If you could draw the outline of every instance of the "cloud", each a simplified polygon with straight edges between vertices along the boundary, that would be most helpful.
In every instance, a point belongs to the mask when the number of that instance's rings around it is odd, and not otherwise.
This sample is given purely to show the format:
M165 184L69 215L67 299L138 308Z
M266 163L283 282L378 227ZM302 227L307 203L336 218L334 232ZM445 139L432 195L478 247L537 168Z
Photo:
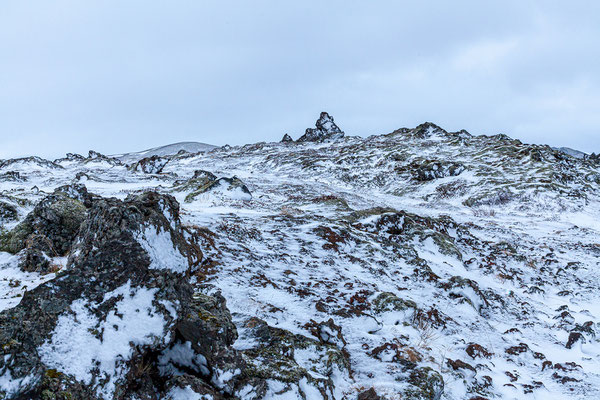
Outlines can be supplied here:
M184 140L237 144L279 139L286 131L297 137L313 123L320 110L329 110L348 133L362 135L385 133L402 126L413 126L428 119L452 130L465 128L475 134L505 133L525 141L575 147L587 151L600 151L599 95L600 27L595 21L600 5L584 1L568 3L548 1L521 2L431 1L416 3L389 1L282 2L261 0L253 2L182 1L175 3L132 1L83 2L60 0L56 2L8 3L0 15L0 83L0 158L33 153L55 158L68 151L84 152L91 148L110 154Z

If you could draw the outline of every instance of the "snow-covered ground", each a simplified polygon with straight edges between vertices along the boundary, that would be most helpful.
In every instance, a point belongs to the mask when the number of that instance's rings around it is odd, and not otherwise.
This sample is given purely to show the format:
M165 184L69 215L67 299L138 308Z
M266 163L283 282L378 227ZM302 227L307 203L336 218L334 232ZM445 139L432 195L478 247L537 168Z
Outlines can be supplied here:
M180 202L185 223L207 228L215 242L204 247L205 267L195 278L199 284L210 283L221 289L241 333L248 317L259 317L274 326L310 337L311 322L331 319L340 326L351 360L352 376L337 380L339 397L349 399L369 387L393 400L407 387L401 360L432 368L444 378L444 399L494 398L511 399L600 399L600 346L595 336L600 322L600 168L584 159L576 159L545 146L529 146L505 137L472 137L463 131L452 135L430 124L414 129L366 138L348 137L329 143L264 143L222 148L171 158L160 174L146 174L106 162L58 161L56 169L32 159L0 167L0 173L19 171L24 181L0 181L0 199L17 206L22 219L34 204L61 184L84 183L90 192L120 198L149 189L171 194ZM54 277L21 272L14 257L0 252L0 310L15 306L24 291ZM239 190L225 190L223 185L185 202L189 191L177 189L181 181L191 178L196 170L206 170L219 177L239 177L253 195L249 197ZM160 233L146 232L141 241L156 254L166 251ZM409 307L380 307L381 299L390 293ZM421 181L414 172L422 168L433 168L435 179ZM566 348L572 332L580 332L584 337ZM299 364L311 354L296 353ZM237 347L252 346L241 337ZM59 328L67 329L71 321L64 319ZM185 393L173 393L174 398L185 398Z

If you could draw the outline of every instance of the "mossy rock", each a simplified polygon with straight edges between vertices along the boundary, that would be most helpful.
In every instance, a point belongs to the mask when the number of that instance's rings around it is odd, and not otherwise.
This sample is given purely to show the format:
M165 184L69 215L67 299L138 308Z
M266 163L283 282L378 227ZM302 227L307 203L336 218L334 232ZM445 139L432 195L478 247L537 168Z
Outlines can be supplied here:
M439 400L443 394L444 386L443 376L429 367L419 367L411 371L408 378L408 383L413 386L403 393L402 399L409 400Z
M255 378L275 380L291 385L297 384L300 380L305 379L313 386L322 393L323 398L332 398L334 386L331 378L336 369L341 372L350 372L350 362L347 353L334 345L323 343L301 335L294 334L285 330L268 326L265 322L257 318L252 318L245 323L246 329L244 335L257 341L259 345L243 351L244 358L248 366L247 372L249 376ZM299 351L305 351L313 357L303 365L298 364L294 353Z
M0 201L0 224L4 222L9 222L17 220L18 216L18 212L17 208L13 205L3 201Z
M61 192L55 192L42 200L26 218L8 233L4 233L0 239L0 249L14 254L25 248L27 239L33 234L43 235L49 239L56 254L63 255L69 250L70 246L87 214L87 209L81 201L72 198Z
M414 310L417 309L416 303L410 300L405 300L401 298L390 292L382 292L372 301L373 307L375 312L380 313L391 311L404 311L412 309Z

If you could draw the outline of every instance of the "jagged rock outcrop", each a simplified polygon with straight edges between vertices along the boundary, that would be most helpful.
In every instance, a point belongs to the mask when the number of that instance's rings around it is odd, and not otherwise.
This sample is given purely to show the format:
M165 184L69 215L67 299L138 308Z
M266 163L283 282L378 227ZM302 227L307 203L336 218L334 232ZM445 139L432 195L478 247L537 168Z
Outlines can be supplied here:
M141 172L149 174L160 174L166 165L171 159L167 157L162 157L155 155L150 157L144 158L136 162L130 166L130 169L134 171Z
M116 158L107 156L93 150L90 150L87 158L83 160L85 163L98 162L105 162L113 166L122 166L123 162Z
M217 196L225 197L236 200L251 200L252 196L251 192L241 179L235 176L230 178L226 177L217 178L217 176L210 172L198 169L190 179L177 181L173 189L178 192L189 192L184 200L187 202L192 202L199 196L205 193L211 193Z
M179 205L173 197L151 192L121 200L90 195L84 200L90 207L71 248L68 265L57 278L26 292L19 306L0 312L0 399L130 399L197 398L226 399L230 398L261 399L274 391L295 393L310 399L314 392L326 399L334 400L333 378L349 374L349 356L333 344L318 341L269 326L263 321L254 319L245 324L245 338L262 344L239 351L232 347L238 336L224 298L210 286L192 287L188 278L198 268L203 256L192 231L182 225L179 215ZM294 351L314 353L316 358L300 363L294 356ZM43 201L45 207L65 191L78 189L61 188ZM46 225L60 224L60 220L46 220ZM44 231L55 232L59 228L46 226ZM32 220L40 217L38 210Z
M9 232L3 235L0 241L0 250L9 252L14 254L26 248L28 243L46 237L48 246L56 256L63 256L68 252L80 226L86 217L86 208L82 201L69 195L65 192L66 188L59 188L55 192L43 199L25 219Z
M286 133L281 140L281 143L290 143L294 141L290 135Z
M0 182L22 182L26 181L26 178L19 173L20 172L12 171L8 171L4 173L0 173Z
M0 314L0 398L84 398L89 399L162 398L164 391L181 389L181 381L190 383L184 389L221 398L220 392L232 394L244 376L245 363L231 346L237 335L223 298L218 295L194 294L185 277L200 261L202 256L199 248L187 240L179 218L179 206L172 197L151 192L123 200L95 198L78 236L69 266L60 277L26 293L19 305ZM47 227L50 232L59 229Z
M17 159L0 160L0 170L6 168L10 166L13 167L19 165L24 166L22 165L36 166L41 168L58 169L62 169L61 166L51 161L35 156L30 157L16 158Z
M296 141L300 142L320 142L339 139L343 137L344 133L335 123L333 117L326 112L322 112L316 123L316 128L310 128L306 129L305 134Z
M465 169L463 164L456 162L433 160L416 160L408 164L396 168L396 171L403 173L408 172L414 181L422 182L431 181L435 179L456 176L460 175Z

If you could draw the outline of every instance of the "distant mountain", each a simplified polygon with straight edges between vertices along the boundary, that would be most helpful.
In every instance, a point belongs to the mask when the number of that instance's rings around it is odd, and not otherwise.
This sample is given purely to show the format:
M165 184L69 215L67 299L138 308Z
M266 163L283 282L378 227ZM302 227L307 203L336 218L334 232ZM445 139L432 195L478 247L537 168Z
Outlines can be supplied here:
M176 154L182 150L192 153L204 152L209 151L217 147L209 144L197 142L179 142L142 151L115 155L111 156L120 160L126 163L131 163L139 160L143 158L150 157L154 155L161 156L166 156Z
M583 159L586 155L587 154L581 151L566 147L553 147L553 149L569 155L579 159Z

